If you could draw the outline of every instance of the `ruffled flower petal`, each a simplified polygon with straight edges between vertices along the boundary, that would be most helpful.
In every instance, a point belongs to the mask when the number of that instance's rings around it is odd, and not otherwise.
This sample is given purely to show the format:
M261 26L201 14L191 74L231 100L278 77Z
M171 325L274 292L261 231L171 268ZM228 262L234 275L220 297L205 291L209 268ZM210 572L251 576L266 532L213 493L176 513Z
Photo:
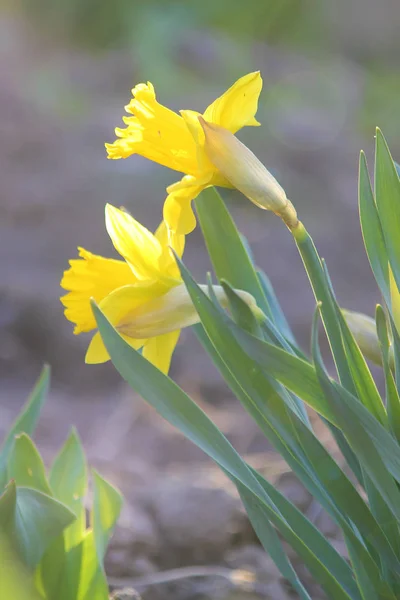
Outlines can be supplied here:
M133 154L137 154L174 170L185 173L195 173L197 169L195 143L187 128L183 119L178 114L157 102L154 88L151 83L142 84L136 86L132 91L133 98L126 107L126 111L133 116L123 118L127 128L116 128L115 132L118 138L113 144L106 144L108 158L112 159L125 158Z
M65 271L60 286L69 292L60 299L65 308L65 317L76 325L73 333L77 334L95 329L97 325L90 306L90 299L93 298L98 303L115 289L127 284L135 282L135 277L126 262L102 257L94 254L82 248L78 248L81 259L74 259L69 262L70 268Z

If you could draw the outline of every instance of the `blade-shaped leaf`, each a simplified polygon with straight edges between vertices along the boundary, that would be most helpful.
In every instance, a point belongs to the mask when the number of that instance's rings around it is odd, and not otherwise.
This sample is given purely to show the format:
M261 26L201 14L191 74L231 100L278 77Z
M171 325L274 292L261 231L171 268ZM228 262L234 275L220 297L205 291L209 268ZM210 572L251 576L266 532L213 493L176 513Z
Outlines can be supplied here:
M313 329L312 342L313 354L316 372L322 388L338 420L338 426L345 434L348 441L357 455L364 469L393 514L395 520L400 521L400 492L385 463L362 423L352 415L349 409L349 393L330 379L324 368L319 348L316 319Z
M49 480L51 488L55 497L69 507L76 515L76 521L64 532L65 548L67 550L80 542L85 532L86 526L86 520L84 502L84 498L87 487L87 472L85 455L79 438L75 429L73 429L59 453L56 457L50 471Z
M15 435L22 433L32 434L34 430L42 407L46 398L50 381L50 368L46 365L42 371L40 376L26 403L13 425L10 429L4 441L0 450L0 494L7 482L6 466L9 452L13 443Z
M370 181L365 154L362 151L360 155L359 172L359 209L361 226L364 243L369 260L374 276L387 304L390 305L390 298L388 260L384 236Z
M104 558L106 548L119 515L122 505L122 497L119 491L103 478L95 471L93 471L93 500L92 523L98 557L101 562Z
M38 490L26 488L16 488L15 483L11 482L4 493L0 498L0 527L12 541L21 558L27 566L34 568L40 561L44 553L51 543L75 518L72 512L63 504Z
M82 575L82 541L86 535L86 513L84 503L84 498L87 486L86 462L84 452L76 430L73 429L54 461L50 473L49 480L54 497L65 504L76 516L76 520L64 530L62 536L55 540L41 561L40 572L41 585L50 599L57 597L57 600L75 600Z
M29 437L25 434L20 434L15 439L9 455L8 466L8 480L13 479L18 487L29 487L40 491L48 495L52 495L47 479L43 462L39 453L35 445Z
M235 288L245 290L254 296L259 307L271 318L273 316L265 297L264 292L251 259L236 226L221 197L215 188L211 187L206 189L196 198L195 203L198 217L209 254L218 279L224 278Z
M236 330L253 341L257 339L240 329L219 309L215 308L210 300L196 285L181 264L182 274L203 323L215 345L220 351L217 357L210 350L214 361L234 391L242 400L245 407L256 419L259 426L307 487L345 531L349 529L347 518L351 517L372 547L379 547L380 551L395 568L399 569L399 564L384 534L357 492L326 451L309 431L287 410L282 413L279 403L279 399L269 387L268 381L261 378L261 374L241 350L243 343L236 347L234 339L227 337L221 323L226 321ZM297 369L300 381L307 393L311 391L306 377ZM228 376L223 363L227 361L233 363ZM311 482L303 470L303 467L313 474ZM260 340L256 340L263 345L280 350ZM318 394L318 382L314 371L315 385ZM282 361L277 359L278 368L282 368ZM320 485L316 484L316 473L320 480ZM299 364L305 362L293 356ZM289 374L296 376L296 368ZM320 388L319 395L325 400ZM235 353L239 357L233 362ZM365 413L372 419L371 415L364 409ZM352 534L351 527L347 534ZM335 502L332 507L333 498Z
M257 270L257 274L267 300L272 315L272 319L277 328L286 339L297 349L297 343L283 311L280 305L270 281L266 274L262 270Z
M335 311L337 320L341 333L345 352L351 373L357 396L367 409L386 427L388 426L387 414L374 380L362 353L348 325L336 300L325 262L322 261L328 287L330 291L332 303Z
M93 304L93 309L100 332L114 364L120 373L137 392L153 406L172 424L178 427L187 437L193 441L221 466L235 482L240 483L254 494L256 498L269 508L271 516L280 523L280 515L250 470L223 435L196 404L166 376L159 371L123 340L108 321L97 306ZM318 574L318 579L333 599L349 599L348 594L321 562L306 546L302 540L296 537L297 551L308 555L308 562L313 561L313 567Z
M383 369L384 369L386 393L388 417L391 429L396 438L400 443L400 399L392 371L390 365L390 344L386 321L386 317L383 309L379 304L376 310L376 318L377 332L381 348Z
M381 224L390 265L398 288L400 289L400 238L399 234L400 228L400 182L398 174L385 139L381 131L377 128L376 135L375 176L375 192L376 204Z

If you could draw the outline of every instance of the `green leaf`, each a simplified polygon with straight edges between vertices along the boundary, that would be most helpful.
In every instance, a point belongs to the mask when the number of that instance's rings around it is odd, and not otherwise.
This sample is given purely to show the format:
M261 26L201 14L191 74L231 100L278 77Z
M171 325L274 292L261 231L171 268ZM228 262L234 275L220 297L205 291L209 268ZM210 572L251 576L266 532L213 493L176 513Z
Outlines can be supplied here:
M249 519L258 537L267 553L272 559L278 567L280 572L292 585L302 599L307 600L311 600L311 598L299 579L283 548L282 544L276 531L270 522L267 514L262 503L257 501L252 493L245 487L238 483L237 488Z
M352 518L370 545L378 547L380 551L395 568L399 568L399 564L382 530L353 486L338 467L329 454L313 435L287 410L283 412L276 394L269 388L268 380L262 379L261 373L243 352L245 346L240 338L238 348L232 338L223 339L224 333L222 321L230 326L242 336L278 352L277 365L281 370L284 363L282 357L292 357L297 365L305 363L296 357L257 339L240 329L222 312L214 307L211 302L189 277L182 264L182 274L189 291L197 290L191 296L204 325L219 353L217 357L211 352L211 356L221 372L257 423L304 484L347 533L350 537L353 533L347 519ZM299 382L307 393L312 393L313 387L297 366L288 371L292 378L299 372ZM312 365L315 393L320 395L322 401L326 402ZM231 365L229 374L223 364L228 360ZM269 361L260 360L259 364L263 366ZM364 412L376 422L364 407ZM312 473L312 478L308 478L306 473ZM354 399L357 404L363 408L361 404ZM232 358L237 354L237 359Z
M46 593L46 597L61 600L76 600L77 593L82 575L82 541L87 534L86 529L86 513L84 503L84 498L87 486L86 462L84 452L76 430L73 429L54 461L50 473L50 484L54 497L65 504L76 516L76 520L64 530L62 536L55 540L42 559L40 567L41 584Z
M232 314L238 326L250 333L255 334L262 334L262 329L249 306L236 293L227 282L221 281L230 304ZM294 396L274 381L272 383L265 380L264 387L265 391L269 390L269 398L272 393L275 397L277 395L283 395L286 402L297 416L309 427L311 427L308 415L303 402L298 398ZM213 296L210 289L209 294L216 309L220 311L220 318L225 319L225 312L221 309L215 296ZM279 334L272 329L274 327L271 322L264 322L268 332L280 339ZM228 354L233 352L232 347L227 343L227 350ZM247 356L241 357L246 363ZM250 363L248 367L250 371L252 367Z
M297 348L297 344L292 331L288 323L285 315L280 305L270 281L266 274L262 270L257 270L257 274L268 303L272 315L272 319L277 328L290 344Z
M73 511L77 517L75 522L64 532L65 548L67 550L80 542L85 534L86 526L86 519L84 503L84 498L87 488L87 472L85 455L79 438L76 430L73 429L59 453L56 457L52 466L49 477L49 482L55 498L61 501Z
M195 200L196 210L207 248L218 279L224 279L230 283L232 287L244 290L252 294L260 308L271 318L274 318L265 297L263 289L253 264L235 224L220 195L213 186L203 191Z
M390 365L390 344L386 321L386 317L383 309L379 304L376 309L376 320L377 332L380 344L382 356L382 360L385 378L385 382L387 405L388 417L391 430L400 443L400 399L399 395Z
M326 267L324 261L322 261L328 286L331 292L331 298L336 314L337 322L341 331L345 352L355 387L357 396L367 409L386 427L388 426L387 414L374 380L361 351L348 325L336 300Z
M295 505L287 499L271 484L256 471L252 469L255 476L270 497L272 502L277 506L282 516L293 531L311 547L326 565L328 565L331 572L344 586L346 590L353 599L358 598L359 594L354 582L351 570L347 564L339 554L332 546L325 537L301 512ZM291 532L284 537L290 542Z
M365 154L362 151L360 155L359 172L359 210L362 233L366 250L374 276L387 304L390 305L389 273L388 270L388 259L383 231L371 185L368 170Z
M9 542L0 531L0 586L2 599L7 600L43 600L36 591L32 575L21 562Z
M397 286L400 289L400 183L398 174L385 139L381 131L377 128L376 135L375 176L375 191L376 203L384 237L387 253L389 260Z
M371 569L371 565L366 561L364 556L359 552L359 548L355 547L352 540L350 540L345 536L346 545L348 549L350 558L353 568L356 581L362 596L363 600L396 600L396 596L385 581L381 578L379 573L377 574L374 569Z
M228 473L235 483L239 483L250 490L269 510L270 518L274 517L276 524L282 521L278 511L272 506L268 496L253 474L218 428L212 423L201 409L177 386L167 377L159 371L122 339L96 305L92 303L93 309L100 333L114 364L124 379L166 419L200 447ZM350 599L343 588L304 542L296 536L296 549L309 563L313 560L313 567L318 574L317 578L334 600ZM280 531L284 533L283 525Z
M261 329L251 309L238 295L228 282L221 278L220 282L228 299L230 311L236 323L241 327L259 338L261 334Z
M25 434L20 434L15 439L9 455L8 466L8 480L15 480L16 485L20 487L27 487L35 489L48 495L52 495L47 479L43 462L39 453L36 447L30 438Z
M234 332L236 338L249 355L259 364L266 368L269 373L338 428L342 429L343 422L333 410L331 404L327 400L318 381L314 367L298 357L259 339L255 338L239 328L231 321L230 326ZM337 383L331 380L332 385L345 396L349 419L357 419L362 425L395 479L400 482L400 449L397 443L387 431L355 397ZM344 423L344 432L347 425Z
M97 552L99 561L103 561L108 543L122 507L122 497L119 491L103 478L95 471L93 471L93 499L92 522Z
M49 545L75 518L72 512L65 506L53 498L37 490L28 488L17 488L13 480L7 487L5 492L0 498L0 527L13 543L24 563L31 568L36 567Z
M358 457L364 469L393 514L393 518L400 520L400 492L374 442L369 435L367 430L359 419L355 418L351 411L351 395L343 388L330 379L325 370L323 365L318 343L317 322L315 318L312 339L312 345L314 361L318 378L325 395L331 405L338 422L338 427L345 433L347 440ZM380 424L375 420L376 425Z
M6 473L8 456L16 434L23 433L32 434L34 430L42 407L46 398L50 381L50 368L45 366L31 393L29 398L13 425L10 429L4 441L0 451L0 494L7 483L7 475Z
M107 582L103 568L98 558L95 540L93 531L89 530L82 542L70 550L73 562L80 562L81 566L78 590L74 595L70 595L68 599L75 600L108 600L109 595Z

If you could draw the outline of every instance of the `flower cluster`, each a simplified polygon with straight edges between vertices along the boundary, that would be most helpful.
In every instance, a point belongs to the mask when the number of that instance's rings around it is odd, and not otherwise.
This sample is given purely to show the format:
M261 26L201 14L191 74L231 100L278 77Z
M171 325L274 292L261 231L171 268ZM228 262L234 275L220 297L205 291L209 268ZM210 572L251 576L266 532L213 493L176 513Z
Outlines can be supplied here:
M133 96L126 109L129 116L123 117L126 128L116 128L117 140L106 146L109 159L125 158L137 154L183 174L182 179L167 188L167 197L164 203L163 220L154 235L125 211L106 205L106 228L115 248L124 260L106 259L79 247L80 259L70 260L70 267L64 274L61 285L68 293L60 299L65 307L65 317L75 324L74 334L97 329L89 299L94 298L106 316L128 343L136 349L142 348L143 355L164 372L168 372L172 353L178 340L180 329L197 322L198 317L183 284L172 250L181 258L184 249L185 237L197 226L191 203L202 190L210 186L235 187L261 208L271 210L282 217L289 227L296 227L297 215L284 190L250 150L233 135L243 127L260 125L255 117L262 85L261 73L255 72L241 78L201 114L192 110L182 110L179 114L158 103L152 83L137 85L132 91ZM86 356L86 363L98 363L106 361L109 357L100 334L96 331L89 345ZM254 299L244 292L238 291L250 306L254 305ZM217 286L216 293L223 305L226 300L223 290Z

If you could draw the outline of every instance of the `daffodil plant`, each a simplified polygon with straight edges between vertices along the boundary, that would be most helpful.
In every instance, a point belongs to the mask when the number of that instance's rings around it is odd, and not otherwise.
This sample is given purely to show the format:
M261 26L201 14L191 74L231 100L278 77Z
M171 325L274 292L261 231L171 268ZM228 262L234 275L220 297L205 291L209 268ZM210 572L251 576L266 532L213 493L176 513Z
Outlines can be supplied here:
M105 551L121 508L121 494L96 472L92 471L92 505L90 509L90 523L87 527L86 502L88 478L85 454L76 431L72 430L47 474L39 452L30 436L34 431L41 409L46 399L50 381L50 370L45 367L27 402L12 426L0 448L0 597L5 600L108 600L109 592L104 566Z
M372 189L364 154L360 159L359 202L362 233L372 270L383 299L374 318L341 309L327 269L284 189L255 156L235 135L242 127L259 125L255 118L262 81L257 71L241 78L201 114L187 109L177 114L157 102L152 84L138 84L126 109L125 128L116 130L118 140L106 145L109 158L118 159L138 154L183 174L182 180L168 187L161 223L154 236L125 211L106 206L106 228L123 261L105 259L80 248L80 259L73 260L62 281L66 317L75 323L75 333L97 330L89 345L86 362L102 362L110 358L124 379L163 416L208 454L235 484L258 537L300 599L312 600L306 584L294 569L283 542L292 547L331 600L394 600L400 597L400 211L400 180L382 132L376 131L375 185ZM326 511L341 532L346 551L339 551L311 521L240 455L196 403L167 376L171 358L181 328L192 325L202 345L230 388L320 507ZM298 346L266 275L258 269L215 186L236 188L254 204L282 218L301 255L316 301L310 357ZM182 261L185 238L196 226L192 201L218 283L195 282ZM310 412L328 427L342 455L338 458L319 440L311 425ZM320 356L318 322L321 318L337 372L329 375ZM380 393L365 358L371 358L383 367L385 393ZM275 218L263 212L261 218Z

